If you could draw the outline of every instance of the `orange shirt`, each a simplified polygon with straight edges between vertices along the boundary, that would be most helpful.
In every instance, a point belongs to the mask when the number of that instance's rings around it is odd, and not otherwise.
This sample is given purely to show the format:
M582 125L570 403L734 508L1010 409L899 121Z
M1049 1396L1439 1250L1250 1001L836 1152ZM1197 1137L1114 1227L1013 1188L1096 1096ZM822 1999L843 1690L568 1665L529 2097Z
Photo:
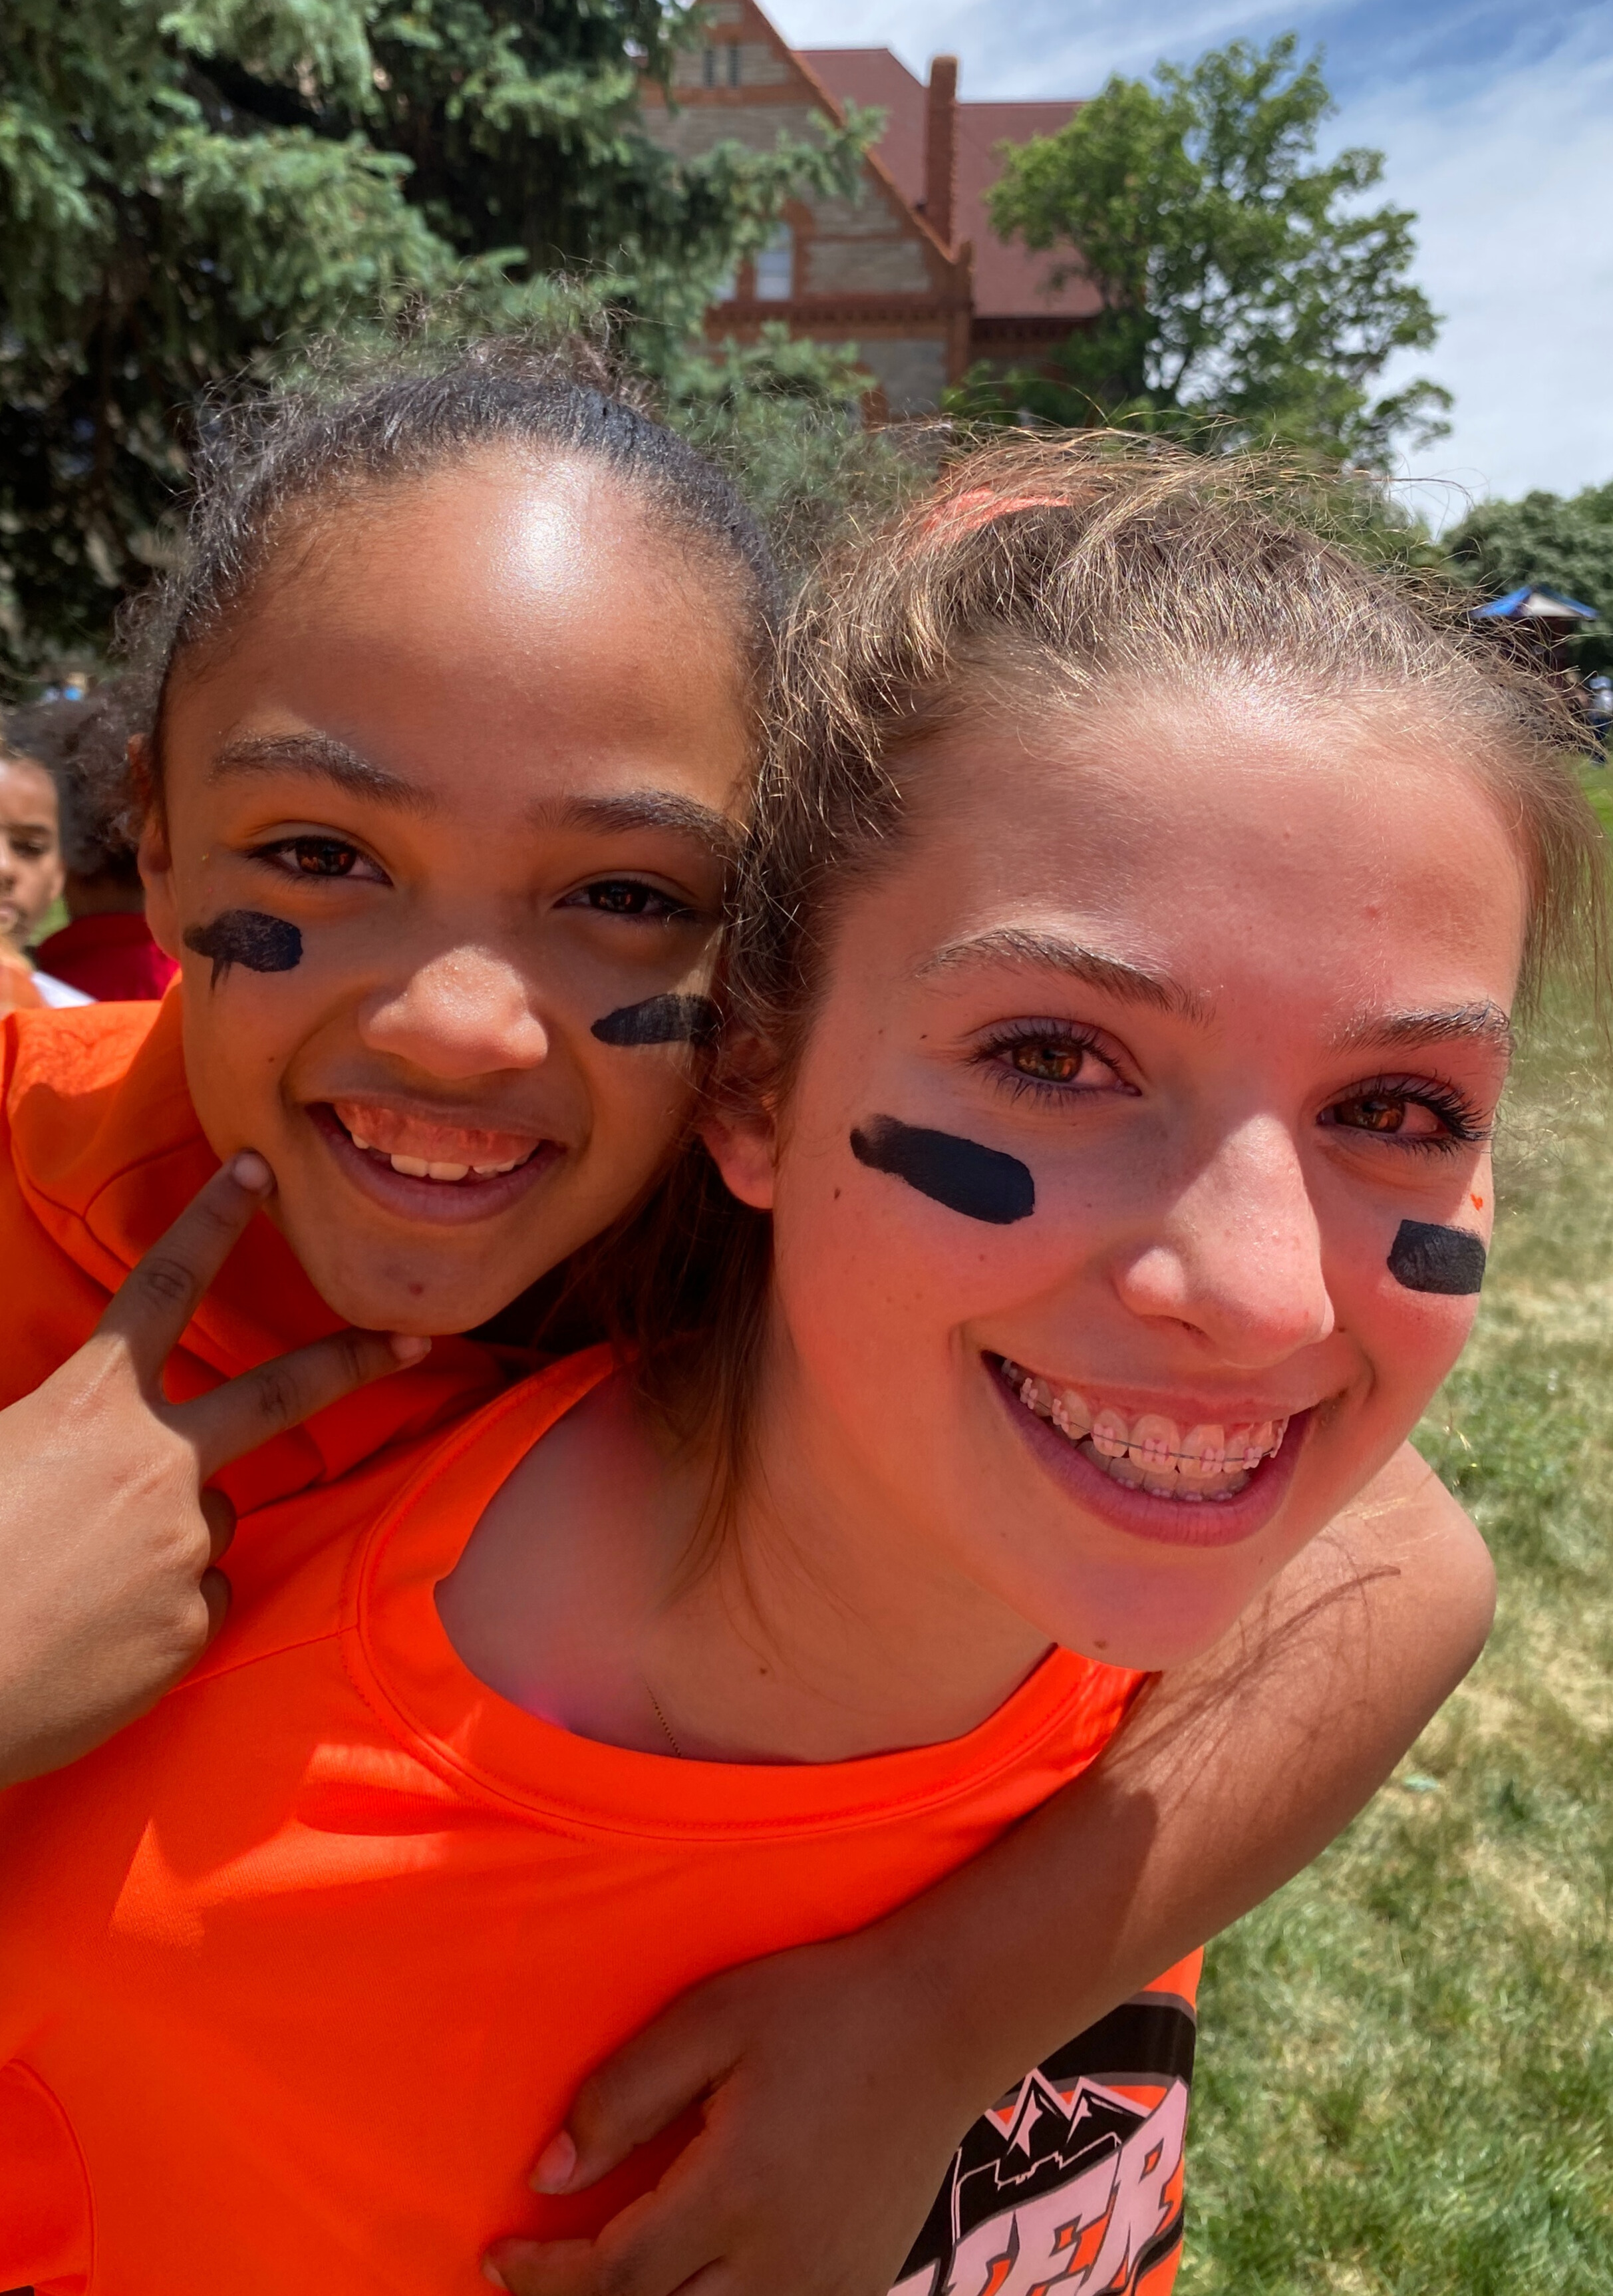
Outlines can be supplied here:
M438 1622L433 1592L518 1458L610 1368L595 1349L526 1382L440 1442L398 1499L299 1547L299 1560L154 1713L69 1769L0 1796L0 2284L57 2296L486 2296L478 2257L499 2233L587 2234L658 2174L684 2131L638 2154L595 2193L563 2202L531 2195L524 2176L585 2071L693 1980L759 1954L865 1924L958 1864L1089 1763L1118 1725L1140 1677L1057 1652L990 1719L962 1741L854 1763L783 1767L688 1763L582 1740L499 1699L462 1666ZM903 2296L1029 2296L1032 2289L1161 2293L1175 2273L1197 1956L1030 2077L970 2132L900 2282ZM264 1509L265 1536L297 1514L291 1500Z

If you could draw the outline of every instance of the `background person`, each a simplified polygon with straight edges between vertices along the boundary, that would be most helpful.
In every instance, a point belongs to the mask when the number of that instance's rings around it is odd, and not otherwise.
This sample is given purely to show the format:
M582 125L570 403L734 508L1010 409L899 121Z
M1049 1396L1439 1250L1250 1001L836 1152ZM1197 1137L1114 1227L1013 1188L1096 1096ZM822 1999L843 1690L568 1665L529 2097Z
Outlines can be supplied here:
M37 967L27 950L39 924L61 894L64 879L58 791L49 767L32 750L16 721L8 719L0 736L0 939L5 945L12 1004L66 1006L92 1001L83 991ZM31 995L23 995L19 972L31 975Z
M117 691L104 688L91 698L45 701L14 715L13 737L51 771L59 795L63 897L70 922L37 947L34 959L53 976L96 1001L143 1001L160 997L179 968L153 939L145 918L145 898L134 839L126 825L130 794Z

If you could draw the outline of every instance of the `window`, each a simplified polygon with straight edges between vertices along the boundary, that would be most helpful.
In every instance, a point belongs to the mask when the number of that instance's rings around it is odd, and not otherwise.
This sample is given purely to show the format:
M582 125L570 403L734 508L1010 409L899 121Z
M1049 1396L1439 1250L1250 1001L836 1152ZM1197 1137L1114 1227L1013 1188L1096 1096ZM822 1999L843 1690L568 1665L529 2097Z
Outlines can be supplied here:
M716 304L734 300L737 291L737 266L731 262L715 284L712 292L712 299Z
M755 290L757 299L763 301L788 301L793 295L794 251L793 232L788 224L780 224L755 259Z
M741 53L739 42L705 45L702 53L702 78L705 87L713 88L725 84L730 87L738 87L741 83Z

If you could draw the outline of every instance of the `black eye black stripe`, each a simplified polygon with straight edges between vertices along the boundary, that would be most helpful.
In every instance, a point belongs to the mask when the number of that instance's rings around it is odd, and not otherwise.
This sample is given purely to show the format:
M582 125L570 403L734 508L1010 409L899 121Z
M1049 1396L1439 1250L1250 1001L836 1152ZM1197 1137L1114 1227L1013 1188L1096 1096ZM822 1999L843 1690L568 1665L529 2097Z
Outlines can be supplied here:
M183 936L185 947L212 961L211 985L216 986L235 963L258 972L278 972L294 969L301 961L303 944L299 929L288 922L260 912L235 908L221 913L206 925L188 927Z
M612 1012L593 1023L592 1032L598 1040L613 1046L632 1046L673 1043L707 1044L714 1040L719 1029L719 1013L714 1001L700 995L667 993Z
M1029 1168L1016 1158L948 1133L913 1127L889 1116L879 1116L853 1130L849 1140L853 1153L862 1164L901 1179L914 1189L961 1215L991 1225L1010 1225L1028 1217L1035 1210L1035 1182Z
M1470 1232L1442 1225L1404 1220L1398 1228L1388 1257L1388 1271L1403 1287L1417 1292L1451 1295L1473 1295L1480 1291L1486 1264L1486 1250L1481 1239Z

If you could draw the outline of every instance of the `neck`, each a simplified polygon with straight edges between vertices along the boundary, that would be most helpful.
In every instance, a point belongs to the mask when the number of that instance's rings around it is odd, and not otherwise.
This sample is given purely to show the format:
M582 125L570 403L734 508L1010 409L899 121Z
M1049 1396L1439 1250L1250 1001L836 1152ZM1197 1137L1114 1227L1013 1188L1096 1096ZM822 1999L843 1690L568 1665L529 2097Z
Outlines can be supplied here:
M985 1721L1046 1653L1046 1638L949 1562L933 1523L916 1519L901 1488L883 1478L877 1463L854 1456L827 1399L814 1390L783 1336L771 1340L758 1384L754 1455L707 1567L661 1606L646 1636L646 1664L656 1696L681 1744L716 1759L838 1760L956 1738ZM705 1464L667 1484L666 1554L687 1554L707 1477Z
M714 1532L709 1522L712 1458L669 1452L623 1378L605 1381L536 1445L492 1501L437 1599L445 1627L465 1664L504 1697L585 1736L650 1752L734 1762L832 1762L951 1740L978 1726L1021 1684L1047 1650L1046 1638L948 1562L932 1524L917 1520L872 1465L852 1457L828 1401L814 1393L785 1347L769 1347L757 1399L758 1443L728 1516Z

